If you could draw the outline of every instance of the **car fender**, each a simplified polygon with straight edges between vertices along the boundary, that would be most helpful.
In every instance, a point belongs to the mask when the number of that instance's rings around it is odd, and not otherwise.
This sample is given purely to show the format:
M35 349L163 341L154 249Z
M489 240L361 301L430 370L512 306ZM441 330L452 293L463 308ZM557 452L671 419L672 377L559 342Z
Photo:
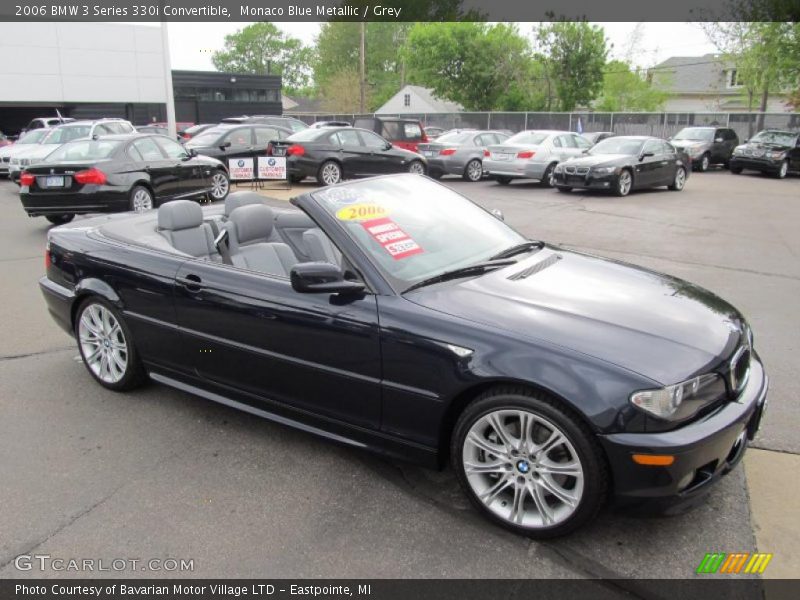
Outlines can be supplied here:
M74 289L75 294L74 307L75 311L78 305L82 302L85 297L91 295L99 296L111 303L115 308L123 309L123 303L120 297L112 287L107 283L97 278L91 277L79 280Z

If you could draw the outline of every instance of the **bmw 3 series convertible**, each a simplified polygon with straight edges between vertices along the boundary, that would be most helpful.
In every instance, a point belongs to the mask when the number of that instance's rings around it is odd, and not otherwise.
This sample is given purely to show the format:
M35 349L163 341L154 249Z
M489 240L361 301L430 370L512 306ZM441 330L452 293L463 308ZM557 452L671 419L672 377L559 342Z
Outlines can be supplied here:
M605 503L652 506L663 512L695 505L714 483L736 466L757 431L766 405L768 382L748 323L738 310L709 291L671 276L525 238L498 217L423 175L401 174L330 186L293 198L294 209L274 210L249 193L232 193L225 202L206 207L176 199L148 212L101 216L49 230L41 289L53 319L75 338L88 374L108 390L128 391L149 379L344 444L439 469L450 462L465 493L487 518L516 532L540 539L565 534L593 519Z

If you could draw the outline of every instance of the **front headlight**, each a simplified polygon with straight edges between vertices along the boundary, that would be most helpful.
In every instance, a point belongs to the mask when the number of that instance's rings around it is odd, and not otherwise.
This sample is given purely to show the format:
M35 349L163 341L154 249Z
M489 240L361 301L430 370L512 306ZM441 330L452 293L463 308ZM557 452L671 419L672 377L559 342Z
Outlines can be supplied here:
M563 172L563 166L560 162L559 164L557 164L554 170L554 172L559 173Z
M782 151L771 151L769 155L772 160L782 160L784 157L784 152Z
M606 175L614 173L616 171L616 167L597 167L592 169L592 173L599 175Z
M742 155L744 151L744 147L742 146L738 146L734 148L733 153L735 155Z
M643 390L635 392L630 396L630 403L654 416L664 419L677 420L688 418L695 414L700 408L724 395L725 391L725 385L721 375L714 373L708 373L683 382L658 389Z

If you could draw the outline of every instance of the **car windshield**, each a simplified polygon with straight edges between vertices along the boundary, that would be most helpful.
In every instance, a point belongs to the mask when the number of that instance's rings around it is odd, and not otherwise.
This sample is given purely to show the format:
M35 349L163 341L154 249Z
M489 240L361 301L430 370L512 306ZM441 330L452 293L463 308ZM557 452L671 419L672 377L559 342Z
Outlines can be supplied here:
M302 131L309 128L309 125L299 120L291 119L288 124L291 129L296 132ZM281 126L285 124L279 122L275 124Z
M750 141L763 143L783 145L784 146L793 146L797 138L797 134L789 132L773 131L763 131L756 134Z
M105 159L110 157L116 150L122 142L115 140L100 140L84 140L68 143L61 146L48 155L43 162L50 163L65 161L92 161Z
M217 145L218 142L223 134L225 134L227 130L221 129L209 129L188 140L185 146L190 147L208 147Z
M620 137L608 138L599 142L587 152L592 155L612 155L616 154L631 155L638 155L645 140Z
M685 128L673 137L673 140L702 141L713 141L715 130L712 128L699 128L695 127L693 128Z
M43 128L26 133L17 140L16 144L35 144L40 143L45 136L51 131Z
M547 139L548 135L547 133L532 131L524 131L516 134L505 140L504 144L539 145Z
M444 143L459 144L464 142L468 140L476 132L468 132L464 131L462 132L450 132L440 136L436 141L439 143Z
M89 136L92 127L88 125L82 125L80 126L63 126L52 129L42 143L47 144L62 144L74 140Z
M415 283L442 273L481 262L508 248L524 242L525 238L497 218L452 190L428 179L411 174L370 180L347 185L325 188L312 194L313 198L344 227L357 244L365 250L395 288L403 291Z

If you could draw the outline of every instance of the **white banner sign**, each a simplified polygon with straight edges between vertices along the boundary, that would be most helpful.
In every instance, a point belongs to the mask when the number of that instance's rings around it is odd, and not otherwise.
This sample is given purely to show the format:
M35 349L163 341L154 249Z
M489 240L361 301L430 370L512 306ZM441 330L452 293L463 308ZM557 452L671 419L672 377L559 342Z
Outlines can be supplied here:
M268 179L272 180L279 179L287 179L286 157L258 157L258 179Z
M239 158L229 159L229 172L231 180L254 180L254 161L252 157L249 158Z

